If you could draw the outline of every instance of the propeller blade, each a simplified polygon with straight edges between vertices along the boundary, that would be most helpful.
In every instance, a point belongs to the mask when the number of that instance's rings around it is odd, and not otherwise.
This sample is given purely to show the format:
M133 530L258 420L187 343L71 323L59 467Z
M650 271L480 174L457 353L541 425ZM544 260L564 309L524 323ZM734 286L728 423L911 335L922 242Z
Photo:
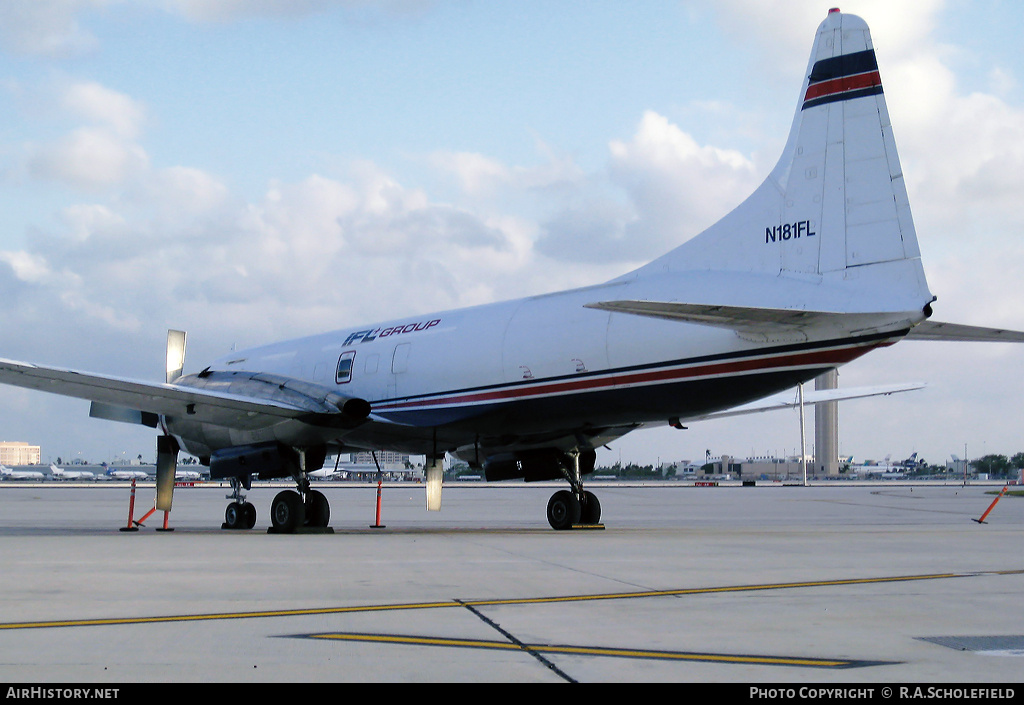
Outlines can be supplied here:
M186 334L184 331L168 330L167 338L166 361L166 382L170 384L176 381L182 374L184 363L186 339Z
M172 502L176 468L177 458L179 450L178 444L174 437L165 435L160 435L157 440L156 493L156 509L163 511L170 511Z

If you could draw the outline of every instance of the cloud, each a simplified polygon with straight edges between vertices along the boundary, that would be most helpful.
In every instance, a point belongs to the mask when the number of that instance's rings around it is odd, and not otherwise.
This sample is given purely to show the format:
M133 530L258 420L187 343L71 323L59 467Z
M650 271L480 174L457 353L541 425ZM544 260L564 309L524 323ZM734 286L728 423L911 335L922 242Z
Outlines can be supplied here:
M591 184L582 203L562 210L544 224L544 233L537 244L538 250L557 259L580 261L629 261L639 263L664 253L688 240L740 203L758 185L757 171L752 161L734 150L698 144L694 138L662 115L647 110L630 141L613 140L609 145L609 160L606 185Z
M67 87L61 98L62 105L73 115L83 118L92 123L104 126L120 137L128 139L137 139L145 117L145 110L139 102L122 93L113 90L93 81L74 83Z
M110 337L172 317L212 338L256 343L423 311L481 303L498 297L506 283L504 277L524 241L513 218L490 220L466 208L431 201L422 190L407 188L371 164L361 162L344 181L315 174L295 183L272 183L259 201L246 202L233 195L215 177L190 167L142 171L128 197L64 207L55 227L39 230L24 250L2 253L12 275L7 281L35 318L52 321L73 320L74 328Z
M294 18L341 10L354 22L378 21L383 18L418 17L435 5L437 0L147 0L143 3L133 3L126 0L4 0L0 5L0 48L15 54L62 60L90 54L100 49L100 40L79 19L93 11L120 5L140 4L157 7L195 23L227 23L259 18Z
M612 180L627 190L638 207L640 218L650 235L663 243L680 242L709 226L748 195L758 185L754 163L735 150L699 144L688 134L662 116L648 110L644 115L631 142L613 141L610 146Z
M52 273L43 257L25 252L0 252L0 261L8 266L15 277L20 281L33 284L44 283L52 277Z
M42 141L26 142L22 147L22 163L18 171L44 181L56 181L80 190L95 192L107 188L122 185L148 172L149 157L139 141L145 120L145 110L138 101L93 81L70 82L58 81L56 85L49 84L27 88L19 84L12 84L10 88L28 108L32 119L43 113L47 124L74 125L61 135Z
M920 62L900 67L902 83L910 85L921 79L929 89L914 92L898 100L891 111L903 162L907 165L908 183L914 203L927 203L927 208L919 209L936 228L951 232L964 230L979 218L990 223L995 219L1019 228L1022 222L1019 206L1019 195L1024 188L1024 110L992 94L962 91L947 67Z
M193 22L230 22L259 17L298 17L340 9L345 11L371 13L378 16L418 14L434 4L434 0L161 0L160 5L170 12L178 14Z
M122 183L145 169L148 164L148 157L142 148L105 129L84 127L76 129L55 142L30 148L28 163L30 173L37 178L58 181L77 188L89 190Z
M115 231L123 229L126 223L125 219L105 205L99 204L75 204L62 209L60 220L66 226L63 232L70 241L77 243L85 243L94 238L96 233Z
M430 156L429 161L434 168L450 173L455 176L462 190L473 197L491 194L500 189L506 188L513 180L513 175L509 169L498 160L476 153L436 152Z
M825 17L829 6L813 0L796 0L768 2L761 0L717 0L703 3L718 19L719 26L743 46L756 48L761 56L771 58L764 66L786 80L802 72L807 64L810 41L816 28ZM875 45L883 52L885 61L897 61L918 52L921 46L931 41L939 12L945 4L945 0L919 0L912 3L892 3L885 0L852 0L839 5L844 13L858 15L868 23Z
M97 49L98 41L94 35L79 24L76 16L84 10L102 7L109 4L108 0L5 0L0 6L0 46L13 53L61 59L89 53Z
M559 153L543 142L537 139L536 144L541 163L533 166L507 165L494 158L477 153L437 151L429 155L427 161L434 170L454 176L463 193L474 199L483 200L490 199L494 202L518 200L524 195L540 196L570 192L590 177L569 156Z

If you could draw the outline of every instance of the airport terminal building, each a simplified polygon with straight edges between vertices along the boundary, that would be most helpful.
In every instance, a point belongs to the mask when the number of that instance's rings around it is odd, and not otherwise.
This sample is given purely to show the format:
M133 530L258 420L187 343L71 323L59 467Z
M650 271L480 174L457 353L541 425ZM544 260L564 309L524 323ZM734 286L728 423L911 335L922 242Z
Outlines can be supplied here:
M40 446L36 446L30 445L26 442L20 442L2 441L0 444L0 464L10 467L11 466L38 465L40 462Z

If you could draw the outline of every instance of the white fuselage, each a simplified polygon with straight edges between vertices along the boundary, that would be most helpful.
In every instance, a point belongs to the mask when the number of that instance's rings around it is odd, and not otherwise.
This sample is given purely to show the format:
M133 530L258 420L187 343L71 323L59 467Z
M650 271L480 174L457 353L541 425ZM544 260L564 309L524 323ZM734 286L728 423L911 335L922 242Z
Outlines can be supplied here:
M536 445L591 445L604 438L614 438L641 424L684 418L739 404L787 388L896 339L907 327L850 337L850 331L832 329L769 340L746 339L730 329L584 308L585 304L615 299L743 301L731 276L698 274L617 280L597 286L362 326L233 353L208 367L213 371L252 370L306 381L341 395L369 401L372 420L343 439L346 446L395 449L422 454L483 444L489 450ZM329 431L296 428L296 422L286 422L273 429L235 430L218 435L214 429L168 428L180 436L185 447L200 445L210 449L273 440L311 444L332 442ZM808 288L802 281L778 279L769 305L798 304ZM561 436L579 436L581 429L592 438L561 441ZM817 300L829 301L819 284L813 288Z

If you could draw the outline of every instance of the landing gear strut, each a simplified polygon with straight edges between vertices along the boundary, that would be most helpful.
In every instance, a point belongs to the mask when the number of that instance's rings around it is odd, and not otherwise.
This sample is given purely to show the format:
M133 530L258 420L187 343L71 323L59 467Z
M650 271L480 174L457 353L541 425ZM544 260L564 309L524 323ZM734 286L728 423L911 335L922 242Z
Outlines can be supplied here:
M550 499L547 506L547 517L550 525L557 530L571 529L575 526L596 526L600 524L601 514L600 502L592 492L584 491L580 472L579 451L575 450L566 455L567 462L563 464L563 472L572 489L555 492Z

